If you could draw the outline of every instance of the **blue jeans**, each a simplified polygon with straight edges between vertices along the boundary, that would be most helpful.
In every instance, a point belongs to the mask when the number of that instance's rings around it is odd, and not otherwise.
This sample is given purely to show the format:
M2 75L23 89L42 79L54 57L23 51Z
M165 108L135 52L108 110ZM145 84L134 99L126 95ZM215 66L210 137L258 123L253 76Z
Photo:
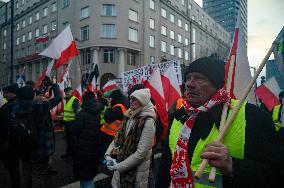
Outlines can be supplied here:
M80 183L80 188L95 188L95 186L93 180L92 179L90 180L81 180Z

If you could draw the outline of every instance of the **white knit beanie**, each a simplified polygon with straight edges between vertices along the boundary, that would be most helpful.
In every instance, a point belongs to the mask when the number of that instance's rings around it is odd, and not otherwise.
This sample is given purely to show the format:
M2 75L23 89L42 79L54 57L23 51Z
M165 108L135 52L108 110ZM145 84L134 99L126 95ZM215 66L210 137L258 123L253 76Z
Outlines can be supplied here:
M140 89L135 91L131 94L132 95L130 96L135 98L140 102L143 107L147 105L150 101L151 96L150 91L149 89Z

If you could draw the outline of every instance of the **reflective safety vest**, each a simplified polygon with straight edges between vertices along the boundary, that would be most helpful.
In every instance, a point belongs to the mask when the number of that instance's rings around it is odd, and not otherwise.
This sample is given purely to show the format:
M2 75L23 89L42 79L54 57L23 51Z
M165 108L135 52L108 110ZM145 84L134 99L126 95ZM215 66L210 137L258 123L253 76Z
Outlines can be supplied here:
M8 101L5 97L3 100L3 104L6 104Z
M245 111L246 101L242 106L235 119L230 127L227 131L222 143L228 147L229 152L232 157L240 159L244 159L245 134L246 120L245 115ZM218 134L218 127L214 124L212 129L207 138L203 140L200 138L194 150L193 156L191 162L191 167L193 174L196 172L202 162L201 155L204 149L206 144L212 143L217 138ZM208 180L208 177L211 170L211 166L207 165L201 178L202 179L194 179L194 188L209 188L222 187L222 176L221 171L217 170L215 182L211 184ZM181 129L183 125L179 120L174 119L170 130L169 141L169 147L173 158L176 146L180 133ZM238 101L232 99L231 104L236 108ZM232 110L230 109L228 114L228 118L232 114Z
M278 131L281 127L281 121L279 119L279 113L281 113L281 105L278 105L273 108L272 118L275 125L276 131Z
M115 120L115 121L110 123L106 122L104 124L101 128L101 131L111 136L116 136L117 132L120 130L123 123L123 120ZM127 110L126 107L121 104L117 104L112 107L113 108L119 106L122 110L122 111L124 115Z
M64 113L63 120L66 121L71 121L75 120L75 113L73 107L73 103L75 99L78 99L74 96L72 96L67 102L67 104L65 99L64 101Z
M181 98L177 100L176 105L176 110L177 110L181 107L183 106L184 99L182 98Z

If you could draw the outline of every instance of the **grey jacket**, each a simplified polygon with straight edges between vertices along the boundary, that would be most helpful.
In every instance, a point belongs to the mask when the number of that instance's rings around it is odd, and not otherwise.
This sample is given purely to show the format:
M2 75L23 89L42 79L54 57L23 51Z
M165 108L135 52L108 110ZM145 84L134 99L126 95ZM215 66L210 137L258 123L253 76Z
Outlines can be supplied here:
M139 113L138 117L149 116L154 117L146 120L137 148L137 151L131 155L123 161L117 164L117 169L114 173L112 180L112 186L115 188L120 188L120 172L124 172L133 168L137 166L137 174L135 182L135 187L140 188L146 188L148 184L148 178L152 152L152 148L155 134L155 123L156 115L153 104L150 101ZM134 125L136 119L131 116L127 123L127 133ZM107 150L106 155L110 155L114 147L114 142L112 142Z

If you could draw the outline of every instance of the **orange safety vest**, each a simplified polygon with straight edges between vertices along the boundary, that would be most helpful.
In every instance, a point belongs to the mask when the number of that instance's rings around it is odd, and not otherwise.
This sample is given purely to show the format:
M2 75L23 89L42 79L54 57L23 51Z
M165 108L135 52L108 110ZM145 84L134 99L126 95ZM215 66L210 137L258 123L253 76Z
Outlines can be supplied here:
M103 126L101 127L101 131L111 136L116 136L117 132L120 130L123 123L123 120L116 120L113 122L109 123L105 122ZM127 110L126 107L121 104L117 104L112 107L112 108L115 107L120 107L124 115Z
M178 110L183 104L184 100L185 99L181 98L177 100L176 105L176 110Z

